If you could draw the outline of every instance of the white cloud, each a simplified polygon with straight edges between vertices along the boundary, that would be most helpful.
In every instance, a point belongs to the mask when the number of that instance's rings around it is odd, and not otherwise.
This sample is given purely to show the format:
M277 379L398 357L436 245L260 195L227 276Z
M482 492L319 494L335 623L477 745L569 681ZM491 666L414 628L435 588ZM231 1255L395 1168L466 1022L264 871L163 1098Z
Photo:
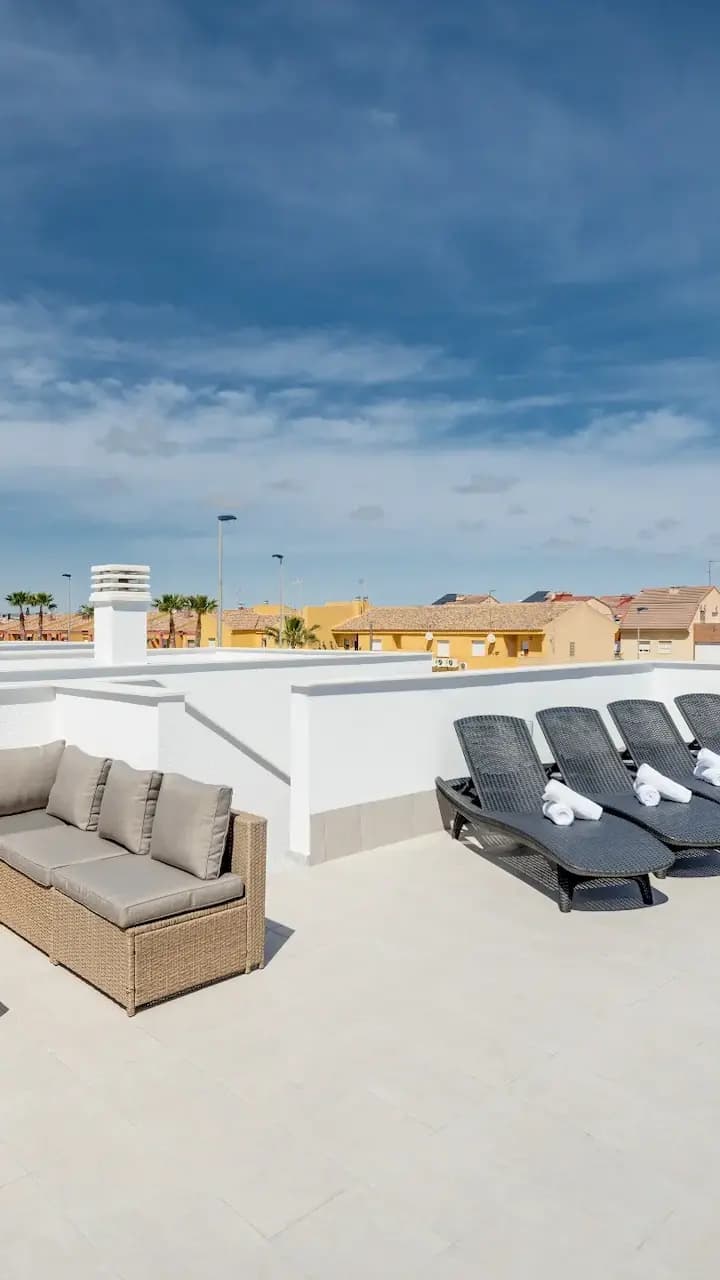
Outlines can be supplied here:
M243 546L279 535L309 558L325 555L330 545L362 560L372 547L382 556L391 530L394 553L418 562L431 559L446 536L453 555L462 553L463 537L488 525L497 555L538 558L550 553L589 555L601 548L620 559L636 544L639 555L691 551L712 534L718 452L714 418L667 407L600 415L573 404L571 425L562 433L523 428L525 408L520 406L510 432L507 424L518 397L502 402L457 387L428 395L420 382L411 389L360 381L298 386L296 367L274 377L183 378L178 374L148 378L129 361L115 359L110 374L99 313L78 310L66 316L47 304L0 309L0 341L9 357L0 367L0 430L3 442L2 488L25 506L29 495L82 524L87 520L132 531L139 556L146 539L149 553L180 531L186 540L209 537L210 495L226 494L222 505L244 512L249 520ZM383 361L381 339L361 338L351 348ZM109 336L114 353L125 350L121 332ZM652 540L640 541L637 530L653 530ZM297 348L307 354L316 334Z

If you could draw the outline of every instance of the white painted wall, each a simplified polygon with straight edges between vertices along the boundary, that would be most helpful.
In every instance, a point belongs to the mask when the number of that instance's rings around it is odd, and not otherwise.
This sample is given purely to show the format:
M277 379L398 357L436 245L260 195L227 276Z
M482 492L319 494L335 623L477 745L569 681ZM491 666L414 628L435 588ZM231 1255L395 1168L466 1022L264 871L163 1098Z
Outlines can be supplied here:
M0 746L28 745L63 737L89 752L123 758L136 767L154 767L233 786L235 805L267 816L271 865L277 865L289 849L307 854L313 814L432 790L435 776L453 777L466 771L451 722L462 715L490 712L523 716L531 724L542 757L551 757L533 717L540 708L553 705L588 705L603 709L611 699L626 697L659 698L671 707L677 693L720 690L720 667L693 663L615 663L472 673L439 679L425 673L428 659L421 657L420 674L407 665L346 662L294 662L283 660L206 663L143 665L134 677L110 680L51 679L43 670L33 682L0 681ZM686 738L690 732L673 710Z
M369 673L373 680L397 679L399 673L410 676L423 675L430 671L430 660L426 655L412 656L398 664L396 656L389 654L385 662L377 662L368 654L365 663L355 655L342 654L325 661L323 656L283 655L268 662L256 656L255 662L220 669L175 671L154 668L152 674L166 688L185 692L188 701L223 729L229 731L280 771L289 772L291 763L290 736L290 696L292 687L308 683L367 682Z
M28 689L20 688L0 690L0 748L39 745L62 737L58 727L54 689L50 688Z
M283 862L288 850L290 778L272 770L235 743L231 735L226 736L205 724L183 703L165 704L161 713L158 752L159 767L164 771L179 772L201 781L233 787L233 808L260 814L268 819L268 867L273 870Z
M408 680L387 685L372 683L330 687L308 686L293 689L293 775L296 759L306 756L309 761L308 801L310 813L430 790L436 775L451 777L466 773L453 725L454 719L471 714L502 714L522 716L529 722L541 756L552 758L534 719L537 710L551 705L586 705L603 708L613 698L654 696L652 666L613 663L599 666L536 667L517 672L474 673L468 676Z
M695 644L695 662L702 663L717 664L720 660L720 645L716 644Z
M2 641L0 645L0 662L10 659L17 658L32 660L36 658L59 654L63 657L69 654L76 656L92 657L93 651L93 646L91 642L45 641L28 641L24 642Z
M163 708L168 702L182 705L182 696L163 692L119 691L111 686L104 690L99 687L84 689L78 687L58 688L56 695L57 721L61 737L90 754L122 759L134 767L143 769L162 768L160 757L160 731L159 718Z

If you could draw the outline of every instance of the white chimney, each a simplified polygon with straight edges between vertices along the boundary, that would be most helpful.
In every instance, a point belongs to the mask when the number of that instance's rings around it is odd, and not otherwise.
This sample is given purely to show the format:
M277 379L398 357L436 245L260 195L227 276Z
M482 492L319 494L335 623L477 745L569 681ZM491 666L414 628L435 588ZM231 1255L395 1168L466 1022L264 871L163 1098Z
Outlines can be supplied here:
M112 564L91 567L92 582L90 602L94 607L94 657L96 662L103 665L126 665L144 663L147 658L147 613L151 603L149 566Z

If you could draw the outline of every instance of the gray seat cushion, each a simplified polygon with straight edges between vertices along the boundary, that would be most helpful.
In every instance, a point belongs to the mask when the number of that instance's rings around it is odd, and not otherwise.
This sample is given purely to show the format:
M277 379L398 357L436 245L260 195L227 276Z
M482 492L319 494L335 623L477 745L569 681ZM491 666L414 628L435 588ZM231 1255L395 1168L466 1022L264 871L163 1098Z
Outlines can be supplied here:
M64 741L56 741L42 746L6 749L0 750L0 816L45 808L52 788L65 747Z
M148 855L153 824L162 776L160 772L136 770L121 760L114 760L110 768L101 804L98 825L98 834L123 846L129 853Z
M47 804L48 813L84 831L96 831L104 789L111 763L111 759L90 756L75 746L70 745L65 748Z
M0 859L40 885L49 887L53 870L64 865L81 863L94 859L110 859L125 852L120 847L102 839L95 833L81 831L39 810L0 818Z
M229 827L232 792L230 788L197 782L179 774L166 773L163 778L157 805L150 846L150 857L203 879L211 879L219 876Z
M93 912L123 929L245 897L242 878L232 874L225 874L215 879L203 881L183 871L152 859L123 853L120 857L86 863L82 866L66 866L53 872L52 883L55 888Z

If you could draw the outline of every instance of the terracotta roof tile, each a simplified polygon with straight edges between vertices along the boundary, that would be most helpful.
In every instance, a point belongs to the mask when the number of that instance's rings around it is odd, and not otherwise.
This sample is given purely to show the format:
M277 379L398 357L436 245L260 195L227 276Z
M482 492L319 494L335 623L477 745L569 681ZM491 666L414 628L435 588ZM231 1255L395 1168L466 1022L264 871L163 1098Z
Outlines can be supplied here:
M550 621L574 605L570 602L523 603L451 604L435 606L397 607L374 607L358 617L350 618L332 629L336 633L367 633L371 628L377 632L437 632L441 634L451 632L465 633L476 631L541 631Z
M646 588L632 599L626 610L622 623L622 629L632 631L639 627L643 630L688 630L698 609L712 588L705 586L697 587Z
M67 633L68 615L52 612L43 615L43 635ZM10 618L0 616L0 636L9 633L20 633L20 623L17 615ZM92 630L92 619L87 620L78 614L72 614L71 619L71 629L76 630ZM39 616L35 613L25 616L25 630L27 635L36 635L39 630Z

